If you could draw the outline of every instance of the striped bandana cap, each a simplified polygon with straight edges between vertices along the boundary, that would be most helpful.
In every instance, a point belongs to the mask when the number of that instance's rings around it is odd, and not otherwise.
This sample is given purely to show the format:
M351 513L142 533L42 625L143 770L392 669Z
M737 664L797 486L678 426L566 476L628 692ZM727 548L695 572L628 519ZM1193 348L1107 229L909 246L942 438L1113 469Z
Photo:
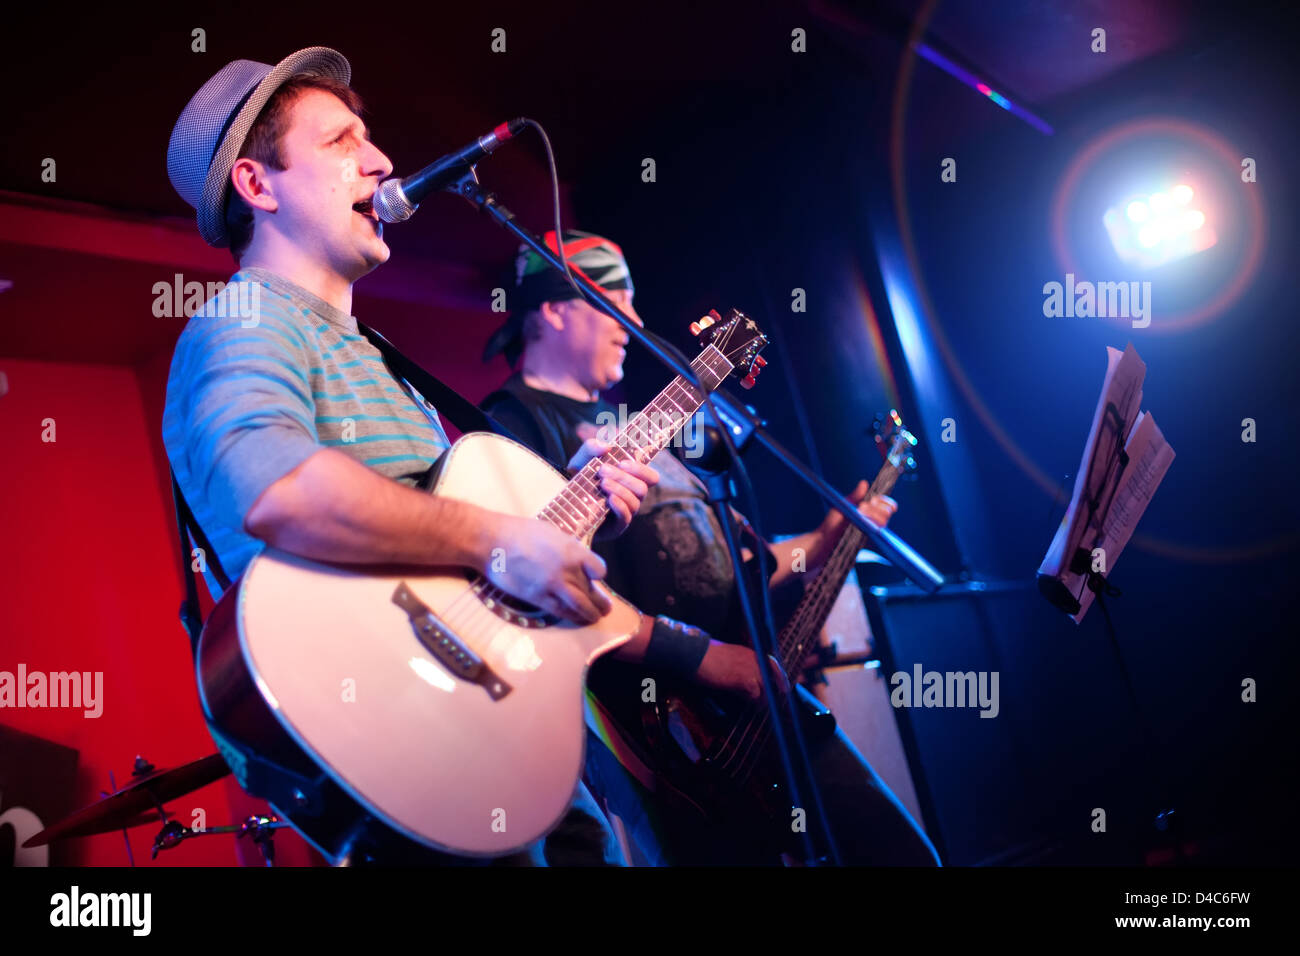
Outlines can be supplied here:
M488 341L483 354L484 362L502 352L511 366L516 363L523 347L522 328L524 315L546 302L573 300L583 298L564 277L528 246L521 245L514 261L514 290L509 301L510 318ZM564 230L564 257L573 271L606 290L634 290L629 269L620 247L609 239L577 230ZM543 236L544 244L553 251L558 251L554 230Z

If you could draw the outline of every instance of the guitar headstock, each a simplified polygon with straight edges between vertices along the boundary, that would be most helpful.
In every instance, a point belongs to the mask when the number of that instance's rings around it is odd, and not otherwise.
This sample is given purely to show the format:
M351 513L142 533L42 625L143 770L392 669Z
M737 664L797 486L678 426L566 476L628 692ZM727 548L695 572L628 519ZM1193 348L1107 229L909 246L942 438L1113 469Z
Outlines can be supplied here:
M891 409L887 416L877 415L873 423L874 440L885 461L900 472L910 472L917 468L916 462L911 452L918 444L918 440L904 427L901 417L896 410Z
M733 308L724 320L716 310L711 310L709 315L690 325L690 332L701 340L701 349L711 345L724 355L734 371L743 375L741 383L744 388L752 388L760 371L767 363L759 354L769 341L753 319Z

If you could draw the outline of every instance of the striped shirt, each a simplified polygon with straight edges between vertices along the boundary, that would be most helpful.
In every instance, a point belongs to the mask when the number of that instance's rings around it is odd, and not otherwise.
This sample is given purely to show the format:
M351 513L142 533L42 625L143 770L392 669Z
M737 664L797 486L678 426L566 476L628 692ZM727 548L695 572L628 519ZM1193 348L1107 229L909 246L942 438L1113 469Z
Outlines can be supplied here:
M235 274L225 288L190 319L177 342L169 374L163 421L163 440L178 483L229 577L236 578L265 544L244 532L244 518L265 489L323 447L337 448L384 475L411 485L450 445L434 408L403 380L393 378L377 349L359 333L356 319L273 273L249 267ZM214 595L221 591L209 570L207 580Z

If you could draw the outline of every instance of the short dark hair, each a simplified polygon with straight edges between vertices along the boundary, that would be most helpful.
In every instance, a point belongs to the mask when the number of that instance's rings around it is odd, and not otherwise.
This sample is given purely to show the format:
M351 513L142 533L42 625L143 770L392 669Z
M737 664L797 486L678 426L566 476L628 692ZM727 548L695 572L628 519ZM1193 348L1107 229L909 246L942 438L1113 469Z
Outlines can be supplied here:
M292 106L308 90L320 90L335 95L356 115L361 116L362 102L357 93L348 86L336 80L313 73L297 73L278 88L268 101L250 129L236 158L252 159L280 172L288 167L283 152L283 138L289 127ZM230 187L223 216L231 252L237 263L252 242L254 225L253 209Z

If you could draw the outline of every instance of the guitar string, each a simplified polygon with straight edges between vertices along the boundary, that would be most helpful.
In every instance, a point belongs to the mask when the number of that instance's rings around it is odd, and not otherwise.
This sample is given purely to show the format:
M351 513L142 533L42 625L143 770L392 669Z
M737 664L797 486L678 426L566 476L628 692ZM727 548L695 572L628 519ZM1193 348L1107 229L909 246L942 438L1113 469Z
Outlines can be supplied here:
M811 591L812 601L802 601L791 620L781 633L778 650L783 670L788 673L798 662L795 655L801 653L805 641L799 638L810 617L815 619L831 598L828 588L823 591ZM834 580L855 554L860 541L855 541L854 529L850 526L842 533L826 563L824 572L827 580ZM765 723L768 716L767 708L760 709L752 706L738 746L744 746L746 734L755 721Z
M643 422L647 417L644 411L638 413L612 443L611 452L588 463L537 516L550 522L575 537L583 538L588 531L594 531L597 516L602 520L607 506L605 499L599 495L595 475L600 460L611 457L614 450L622 451L628 459L640 459L636 451L626 448L628 440L635 438L634 429L639 430L642 443L648 437ZM484 604L488 600L501 601L508 595L496 585L480 586L489 580L480 574L439 617L454 631L461 633L480 609L488 613L483 623L491 625L493 636L500 628L501 618ZM680 391L687 400L684 404L697 410L702 401L692 388L688 390L679 377L669 384L647 408L658 412L659 399L666 399L682 417L669 416L671 428L655 429L653 444L665 443L665 433L669 439L695 411L688 412L671 397L673 389ZM709 366L708 348L696 361L715 377L719 371ZM576 502L566 500L574 488L586 491L588 499L585 507L580 496ZM580 515L577 526L571 526L572 517L564 514L560 504L567 504ZM727 372L717 378L719 382L730 370L731 364L716 346L711 346L728 366ZM454 625L447 619L452 614L462 623ZM491 635L485 633L480 641L490 641ZM594 515L587 510L593 503L596 507ZM693 370L699 375L701 371L692 363Z
M648 407L662 420L661 399L666 401L681 418L669 414L670 427L654 429L652 439L646 425L652 425L645 412L640 412L611 443L611 450L599 459L588 462L537 516L581 540L604 518L607 507L606 499L599 493L595 473L604 457L620 460L613 452L620 451L628 459L641 460L639 452L666 442L702 403L697 393L686 389L679 378L672 381ZM485 575L477 575L437 617L477 655L482 656L503 625L502 618L486 603L502 600L507 596L500 588L489 584ZM716 375L717 371L709 366L708 349L696 360L708 371ZM680 404L672 399L675 387L687 401ZM719 352L728 371L717 378L719 383L732 368L724 355ZM640 449L628 449L629 440L645 446ZM693 370L699 375L701 370L692 363Z
M737 743L734 733L729 735L715 752L715 758L726 773L734 779L746 779L764 751L771 734L768 710L751 705L747 713L735 723L745 725L745 732ZM783 632L781 644L781 659L787 672L800 661L794 656L801 653L802 646L808 635L801 641L798 636L806 627L809 616L816 620L839 595L828 588L818 592L811 602L803 602ZM851 526L846 529L826 565L825 573L819 580L838 580L846 576L866 535ZM884 469L871 488L871 495L887 493L902 470L890 458L887 463L895 470ZM733 769L727 770L727 765L738 756L739 762ZM722 755L725 746L732 746L733 753Z
M636 450L629 450L626 446L627 441L635 436L631 434L634 428L642 430L645 426L640 423L645 413L639 413L611 444L611 451L587 464L563 490L539 513L538 517L548 517L563 530L576 537L585 537L587 531L594 530L595 518L603 519L606 506L604 497L598 494L598 485L594 476L600 461L610 457L616 462L620 459L612 453L617 450L624 453L626 460L634 459L641 461ZM567 526L571 520L556 504L567 504L578 513L580 523L574 527ZM581 499L571 502L565 500L575 486L587 493L589 501L585 506ZM499 599L506 593L494 585L483 591L484 596ZM662 438L665 430L656 430L654 439L657 444ZM678 383L674 382L660 394L662 398ZM597 514L589 513L588 508L595 503ZM642 431L642 439L648 436Z
M744 715L733 725L732 730L715 750L715 758L722 769L734 778L746 776L753 768L746 769L763 750L770 736L769 713L765 706L761 709L751 704ZM819 614L832 597L828 589L806 604L802 602L782 634L789 634L789 646L780 640L778 650L781 656L783 668L788 671L796 662L792 656L787 664L785 657L799 652L798 634L810 615L815 611ZM842 534L826 563L826 572L835 569L832 579L838 576L846 562L855 559L864 535L850 524ZM893 461L895 454L891 448L891 455L869 489L867 500L876 495L887 493L902 470ZM728 772L724 769L738 755L740 759L738 770ZM744 726L737 741L736 732L743 722ZM854 536L859 538L856 544L850 545Z
M582 537L592 517L588 510L591 499L596 497L595 470L599 463L588 463L555 498L545 506L537 517L545 520L573 536ZM473 609L485 605L487 601L503 600L507 594L494 586L485 586L486 578L479 574L441 616L448 627L458 631L465 627L466 618L459 615L476 616ZM568 502L564 496L570 495L573 488L586 492L589 499L585 506L582 500ZM628 427L629 433L637 423L635 419ZM492 621L501 621L494 612L491 616ZM574 524L575 510L580 523ZM568 512L563 507L564 503L568 505Z
M734 778L746 775L753 770L751 765L762 752L770 735L769 714L765 706L761 709L751 704L746 715L736 722L731 733L722 742L715 753L720 765L725 768L735 754L725 755L725 748L731 745L740 756L739 768L729 773ZM809 602L801 602L791 621L783 631L780 650L783 667L788 671L796 662L792 655L799 644L796 637L814 610L818 614L835 596L827 589ZM860 531L850 525L845 529L827 562L826 573L833 567L835 572L830 579L836 578L855 557L864 537ZM886 493L893 485L902 469L893 462L895 455L892 450L887 463L870 487L867 501L874 495ZM744 729L738 742L733 744L734 730L744 721ZM788 647L784 639L786 634L790 635Z
M748 705L745 713L733 726L732 731L719 747L716 756L720 769L734 779L743 779L751 772L771 736L768 709L754 701ZM814 610L819 611L824 605L826 596L819 596L805 606L805 611L797 614L783 632L780 650L783 669L789 673L796 661L794 655L802 644L798 637L803 624ZM852 536L847 530L837 544L837 549ZM844 547L843 554L853 554L857 548ZM734 769L727 769L734 759L738 761ZM827 571L831 569L831 560L827 561ZM734 739L739 728L739 740Z

